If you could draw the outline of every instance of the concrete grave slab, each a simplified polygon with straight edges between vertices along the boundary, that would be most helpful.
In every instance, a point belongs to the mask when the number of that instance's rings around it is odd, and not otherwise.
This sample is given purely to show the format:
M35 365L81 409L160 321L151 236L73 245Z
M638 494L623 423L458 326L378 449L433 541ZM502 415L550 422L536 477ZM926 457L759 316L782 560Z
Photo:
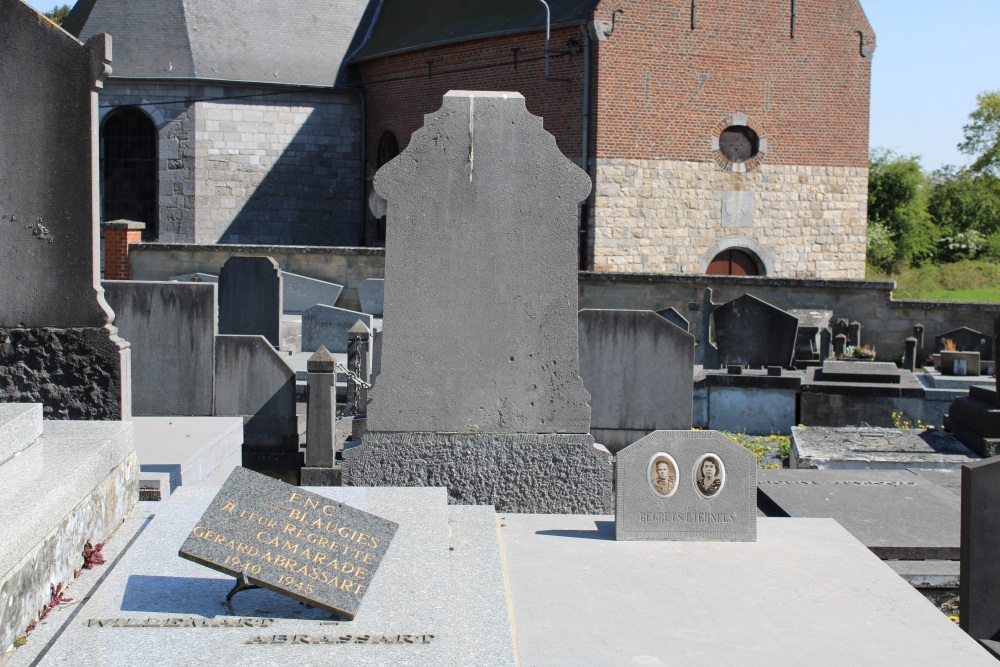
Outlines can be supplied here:
M903 372L892 363L883 362L847 361L824 360L821 367L815 374L815 380L823 382L860 383L871 384L900 384Z
M384 279L369 278L359 282L357 288L362 312L369 314L376 317L382 318L384 309Z
M874 362L838 362L826 361L823 368L806 368L799 396L799 421L807 426L832 427L845 425L887 427L893 426L893 413L899 413L913 423L922 418L925 393L924 387L909 370L895 369L893 364ZM824 370L829 363L832 375Z
M754 541L756 537L756 459L753 453L717 431L656 431L618 452L615 470L616 503L615 510L615 540L681 540Z
M584 309L579 312L579 363L584 385L591 395L591 434L611 451L616 452L655 430L690 430L692 422L694 338L652 311L628 310L598 310Z
M886 470L919 469L956 469L979 458L954 436L939 429L909 429L854 427L806 427L792 427L789 468L798 469Z
M40 437L43 429L42 408L41 404L21 403L0 403L0 464L17 455Z
M611 516L533 515L503 515L505 550L521 665L717 664L722 665L865 665L886 661L917 665L942 664L994 665L994 658L832 519L758 519L758 539L755 543L615 541ZM764 575L769 572L781 572L779 578Z
M284 313L301 313L318 304L335 306L344 286L335 283L283 271L282 276L282 307Z
M331 353L346 353L348 349L348 332L355 323L360 320L371 330L373 317L368 314L325 305L316 305L309 308L302 313L302 352L315 352L320 346L325 347Z
M282 279L280 268L273 258L259 256L232 256L225 263L220 274L218 290L219 310L219 333L226 335L259 335L264 337L276 348L281 345Z
M958 497L951 492L906 470L759 470L757 481L760 492L787 516L806 518L834 518L881 559L959 559L959 538L960 506Z
M136 450L140 465L140 481L157 474L166 474L168 481L167 496L180 485L221 485L236 466L242 465L243 421L240 417L138 417L134 418L136 438Z
M798 321L794 316L749 294L740 297L715 308L712 314L714 324L720 365L724 367L731 364L760 368L770 366L790 368L795 350Z

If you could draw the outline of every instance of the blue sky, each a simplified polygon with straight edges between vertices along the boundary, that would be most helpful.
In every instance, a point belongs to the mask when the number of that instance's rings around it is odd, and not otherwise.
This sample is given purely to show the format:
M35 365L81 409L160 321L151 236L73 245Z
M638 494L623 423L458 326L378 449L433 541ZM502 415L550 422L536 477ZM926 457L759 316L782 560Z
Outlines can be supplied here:
M877 36L877 47L872 66L870 146L888 148L906 155L919 155L925 170L933 170L945 164L963 165L969 161L955 148L962 139L962 128L975 106L977 93L1000 88L1000 0L860 0ZM49 0L33 0L29 3L42 12L64 3Z

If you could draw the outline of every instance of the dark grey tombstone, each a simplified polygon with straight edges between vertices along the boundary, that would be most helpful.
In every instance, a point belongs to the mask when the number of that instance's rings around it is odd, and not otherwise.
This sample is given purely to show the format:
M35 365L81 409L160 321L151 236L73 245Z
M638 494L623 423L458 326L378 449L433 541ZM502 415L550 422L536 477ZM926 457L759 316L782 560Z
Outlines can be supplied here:
M226 261L219 276L219 333L226 335L261 335L276 348L280 345L280 335L282 308L282 285L281 272L276 261L270 257L256 256L249 257L233 256Z
M215 338L217 330L216 284L204 282L168 282L104 281L106 298L116 314L114 322L122 337L131 343L132 391L132 414L141 416L162 415L213 415Z
M721 366L736 364L756 369L772 365L790 368L794 354L798 323L797 318L749 294L745 295L715 308L713 316L719 359Z
M615 536L619 540L756 541L756 459L753 453L718 431L654 431L617 454L615 476L616 485ZM709 483L702 472L708 461L716 470L715 482Z
M847 318L838 318L834 323L832 329L833 336L844 335L846 339L850 326Z
M832 311L828 310L804 309L790 309L786 312L798 319L798 328L795 346L794 359L799 362L814 362L822 359L820 352L820 332L828 327L832 316Z
M4 2L0 22L0 106L0 306L0 358L0 401L42 403L45 419L117 420L130 417L127 343L117 336L99 279L99 206L97 200L97 95L110 72L111 40L106 34L95 35L83 45L22 2Z
M668 308L661 310L655 312L668 321L680 328L684 331L690 333L690 322L674 308L668 306Z
M330 352L339 353L348 353L350 330L359 321L370 330L372 323L372 316L359 312L320 304L312 307L302 313L302 334L301 347L303 351L315 351L321 346L326 347Z
M995 387L970 386L969 395L958 398L952 403L944 420L944 426L977 453L983 456L995 456L1000 454L1000 373L995 373ZM1000 338L992 337L994 359L1000 355ZM994 333L1000 328L1000 316L994 316Z
M860 323L856 321L850 323L848 333L848 344L852 346L861 346L861 330L862 328Z
M982 360L993 360L993 336L981 333L968 327L960 327L960 328L939 334L934 339L934 353L940 353L944 348L946 340L951 340L955 345L956 351L967 352L978 352Z
M356 614L398 527L396 523L241 467L236 467L179 549L180 556L236 578L236 582L258 586L292 598L310 606L327 610L351 620Z
M830 358L832 351L832 346L831 333L829 328L825 328L820 331L820 343L819 356L821 361Z
M916 324L913 328L913 333L917 342L916 351L916 365L919 367L924 367L925 353L924 339L925 327L921 324Z
M712 314L716 306L712 301L712 288L705 288L701 308L701 320L700 337L697 344L695 354L695 363L702 365L704 369L721 369L717 347L712 341Z
M959 606L960 627L975 639L1000 639L1000 528L1000 456L963 465L961 484L961 552Z
M916 368L917 351L918 347L918 340L914 337L908 337L904 342L904 348L903 369L914 372Z
M592 443L588 395L579 376L577 324L578 205L591 191L590 177L561 153L539 118L529 114L519 93L454 91L445 94L442 109L425 117L425 126L413 134L407 149L377 172L373 186L387 202L387 236L385 270L385 329L380 372L368 406L367 429L358 446L344 450L344 481L351 485L447 485L452 502L495 505L500 511L604 513L612 508L610 458ZM462 312L462 326L450 326L456 312ZM552 475L553 460L565 474Z
M652 311L626 310L586 310L579 311L579 352L581 377L591 396L591 432L595 439L614 453L653 431L690 429L692 424L693 390L694 337Z
M847 336L843 334L839 334L835 336L834 335L833 344L834 355L839 358L845 354L847 343Z

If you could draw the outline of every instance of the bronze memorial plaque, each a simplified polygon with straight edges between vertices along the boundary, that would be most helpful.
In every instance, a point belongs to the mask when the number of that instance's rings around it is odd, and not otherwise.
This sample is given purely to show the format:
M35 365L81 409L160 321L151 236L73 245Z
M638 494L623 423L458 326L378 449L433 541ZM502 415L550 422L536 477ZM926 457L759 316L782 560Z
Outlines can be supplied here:
M237 584L230 596L248 586L258 586L286 595L299 601L353 619L397 528L397 524L341 503L238 466L227 480L179 550L180 556L237 578Z

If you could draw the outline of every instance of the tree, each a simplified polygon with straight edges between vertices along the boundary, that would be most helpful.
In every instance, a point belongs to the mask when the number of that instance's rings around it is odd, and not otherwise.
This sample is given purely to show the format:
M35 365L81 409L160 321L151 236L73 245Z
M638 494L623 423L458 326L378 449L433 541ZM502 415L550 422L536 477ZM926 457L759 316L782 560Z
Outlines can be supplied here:
M977 107L970 115L971 122L963 127L964 141L957 146L960 151L975 158L970 168L973 172L997 175L1000 171L1000 91L989 91L977 95Z
M885 149L876 149L871 152L869 166L868 221L871 231L868 236L870 247L869 261L885 269L897 268L932 257L937 235L927 210L927 182L916 156L901 156Z
M61 6L56 6L43 14L56 24L61 26L63 22L70 12L71 7L65 4Z
M931 177L932 187L928 202L928 210L942 237L938 243L939 249L938 260L949 261L966 258L973 259L984 254L996 259L1000 250L1000 179L989 174L979 174L966 170L959 171L949 166L935 172Z

